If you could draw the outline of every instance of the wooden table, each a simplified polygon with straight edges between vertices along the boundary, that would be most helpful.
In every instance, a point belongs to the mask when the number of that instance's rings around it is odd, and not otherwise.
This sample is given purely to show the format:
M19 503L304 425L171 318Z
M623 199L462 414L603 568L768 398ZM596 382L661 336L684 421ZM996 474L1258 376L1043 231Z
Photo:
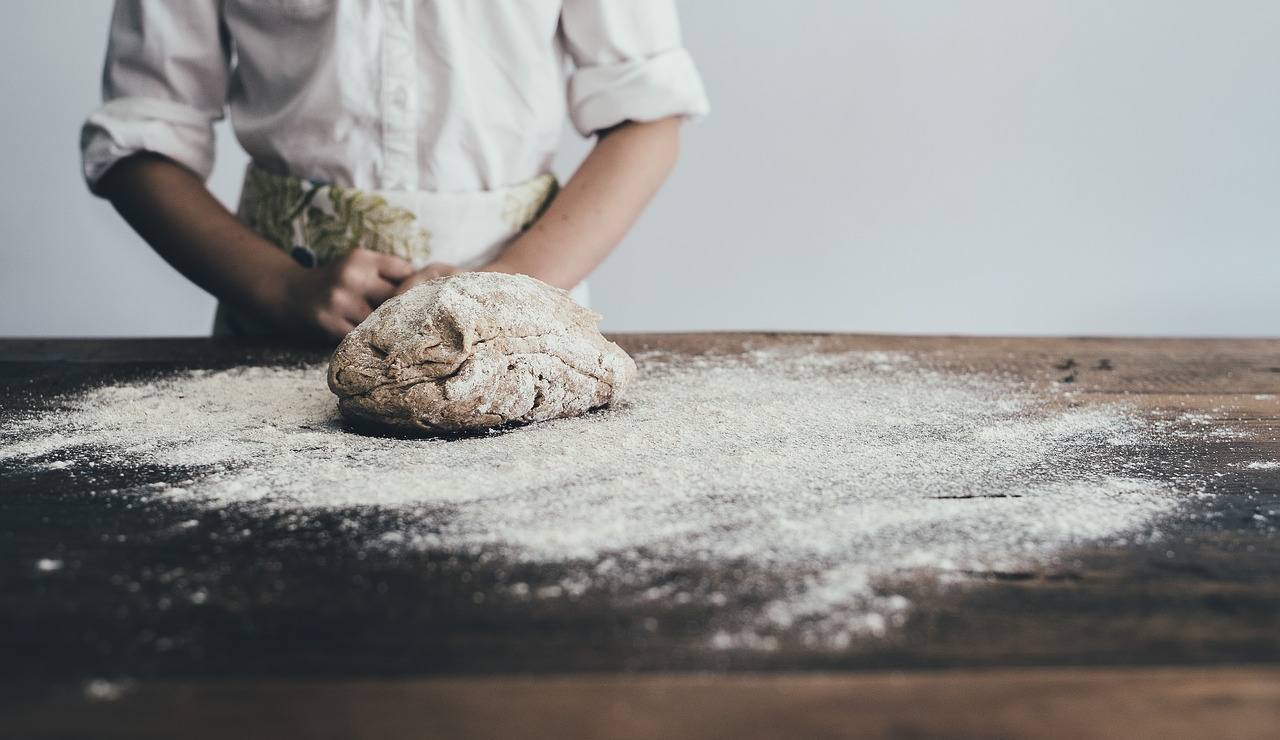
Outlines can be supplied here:
M1076 404L1119 401L1166 420L1191 412L1248 436L1206 435L1166 453L1207 481L1208 494L1166 527L1166 541L1072 552L1068 566L988 575L967 589L912 593L913 610L900 634L833 652L713 652L699 649L681 627L641 635L644 611L588 601L562 610L484 611L457 584L465 567L415 558L353 558L336 516L283 547L263 548L281 522L254 520L255 538L157 538L153 534L191 516L222 516L218 527L235 532L249 523L235 512L195 512L172 502L125 505L91 491L169 481L174 471L101 467L77 477L29 465L0 465L0 737L529 737L548 737L1145 736L1280 737L1280 468L1248 467L1245 462L1280 458L1280 340L993 339L771 334L620 335L627 350L658 349L690 354L815 345L825 350L888 350L914 353L945 369L995 371L1041 387L1071 387ZM175 370L321 360L316 350L207 340L0 340L0 422L44 408L61 393ZM238 596L233 603L145 610L159 571L177 568L189 574L216 569ZM55 579L38 577L32 563L51 552L75 566ZM180 638L181 650L162 649L165 635ZM133 593L118 588L122 574L138 585Z

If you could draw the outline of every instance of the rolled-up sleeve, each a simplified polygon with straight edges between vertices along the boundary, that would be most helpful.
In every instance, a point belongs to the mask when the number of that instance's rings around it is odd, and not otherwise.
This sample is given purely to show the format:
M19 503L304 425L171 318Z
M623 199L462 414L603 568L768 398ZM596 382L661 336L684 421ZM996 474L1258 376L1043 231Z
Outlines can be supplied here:
M89 116L81 131L82 172L91 190L111 167L125 158L142 151L158 153L190 169L202 178L207 178L214 164L214 122L223 117L230 72L230 43L220 16L221 0L117 0L112 19L103 77L103 106Z
M564 0L561 15L561 28L566 48L575 66L568 81L568 98L570 117L578 131L585 136L627 121L645 122L673 116L700 118L710 110L700 75L688 51L683 47L674 0Z

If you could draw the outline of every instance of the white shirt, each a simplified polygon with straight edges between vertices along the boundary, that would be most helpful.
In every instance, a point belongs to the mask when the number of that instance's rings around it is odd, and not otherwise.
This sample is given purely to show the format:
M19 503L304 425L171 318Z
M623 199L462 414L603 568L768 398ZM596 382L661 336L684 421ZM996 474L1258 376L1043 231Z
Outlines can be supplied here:
M708 105L699 76L682 44L673 0L116 0L104 73L104 105L89 117L82 131L83 172L91 187L115 162L143 150L163 154L207 179L214 161L213 123L229 108L234 132L249 155L266 169L311 180L374 190L477 191L517 184L548 171L566 112L583 136L623 122L706 114Z

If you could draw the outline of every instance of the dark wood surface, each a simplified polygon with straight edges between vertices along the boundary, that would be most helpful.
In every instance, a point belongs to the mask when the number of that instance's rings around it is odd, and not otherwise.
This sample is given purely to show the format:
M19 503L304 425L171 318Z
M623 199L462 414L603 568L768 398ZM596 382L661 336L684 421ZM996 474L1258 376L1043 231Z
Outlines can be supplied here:
M116 740L181 737L255 739L304 738L312 740L411 738L449 740L468 738L663 740L746 740L765 737L811 740L827 738L1123 738L1193 738L1274 740L1280 716L1280 668L1220 669L1005 669L866 674L802 674L501 676L477 678L167 682L141 686L115 701L84 703L76 692L52 693L24 711L14 728L16 737Z
M358 559L338 526L345 516L376 520L376 511L315 516L312 531L284 535L285 525L245 510L201 511L141 497L98 497L94 489L129 489L188 476L189 471L102 467L86 475L0 462L0 711L20 737L74 737L93 726L101 737L164 736L163 721L205 718L183 734L214 738L236 728L210 719L227 711L270 725L332 708L351 731L307 737L358 736L379 717L394 735L430 715L436 737L491 734L524 716L529 737L596 736L607 725L619 736L734 736L742 727L891 736L941 734L1069 736L1059 728L1155 727L1178 718L1225 736L1253 736L1280 717L1276 670L1256 666L1280 663L1280 470L1244 468L1243 462L1280 458L1280 340L991 339L771 334L617 336L627 350L658 349L687 354L793 347L807 351L888 350L908 352L941 369L1000 373L1038 386L1073 389L1072 404L1116 401L1166 420L1191 411L1250 435L1176 439L1143 462L1154 476L1167 469L1204 480L1208 494L1167 522L1162 543L1083 549L1044 569L978 574L963 590L900 583L914 607L904 628L885 639L856 641L843 651L709 651L694 639L705 616L663 604L625 608L601 599L553 608L475 606L475 564L422 556ZM187 368L292 363L324 359L318 350L205 340L0 340L0 421L41 410L65 392ZM226 599L199 608L150 609L165 587L153 574L176 569L194 579L216 571ZM123 679L130 690L116 702L89 702L82 689L92 679ZM53 579L35 575L33 561L54 552L72 566ZM201 537L153 536L191 517L202 518ZM689 724L693 706L756 722L705 719ZM1060 723L1029 724L1028 702ZM1167 666L1154 678L1121 666ZM218 539L251 523L256 537ZM664 618L657 634L640 627L655 614ZM120 576L140 586L132 593L118 588ZM559 676L554 679L515 679L530 673ZM915 702L937 721L922 719ZM538 708L555 707L558 721ZM103 531L125 536L104 542Z

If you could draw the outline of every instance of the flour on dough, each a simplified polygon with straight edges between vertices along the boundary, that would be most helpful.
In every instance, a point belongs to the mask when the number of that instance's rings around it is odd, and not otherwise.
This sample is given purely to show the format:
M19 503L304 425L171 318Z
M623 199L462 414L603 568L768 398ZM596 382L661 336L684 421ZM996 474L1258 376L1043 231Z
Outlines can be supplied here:
M566 292L526 276L484 272L468 272L427 282L385 302L341 342L329 364L329 388L338 395L341 414L352 420L405 430L438 431L480 430L513 423L526 423L579 415L615 401L635 373L635 363L620 347L604 338L597 327L600 316L573 301Z

